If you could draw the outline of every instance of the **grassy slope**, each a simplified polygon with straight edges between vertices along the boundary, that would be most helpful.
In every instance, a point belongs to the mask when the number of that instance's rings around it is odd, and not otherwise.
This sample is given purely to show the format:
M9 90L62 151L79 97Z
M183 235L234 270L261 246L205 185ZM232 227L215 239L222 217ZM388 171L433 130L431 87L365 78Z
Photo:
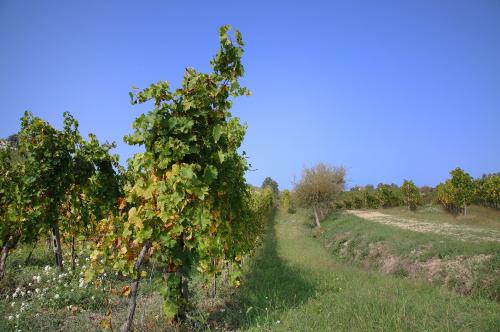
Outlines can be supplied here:
M371 272L334 260L321 243L311 236L311 229L305 226L305 215L296 215L277 216L275 224L271 223L262 248L248 268L249 272L239 294L238 302L230 309L226 316L232 327L246 330L265 331L269 330L318 331L352 330L357 331L378 330L401 331L413 330L422 331L438 330L459 331L491 331L500 329L500 307L497 303L484 299L460 296L429 284Z
M396 255L407 263L416 262L427 262L433 259L441 260L444 265L448 262L463 260L459 265L470 270L461 269L461 272L456 272L457 268L446 268L431 279L438 284L446 283L451 288L463 293L477 295L500 300L500 243L494 242L462 241L452 237L429 233L419 233L365 220L346 213L336 213L323 222L323 232L319 237L325 246L329 248L330 253L347 261L356 261L361 264L373 266L373 261L368 257L371 244L381 244L387 250L389 255ZM472 261L479 255L485 255L491 258L487 261L478 263ZM404 276L409 274L402 268L395 271ZM445 220L449 215L441 210L441 214ZM406 213L395 209L400 217ZM469 263L463 263L464 259L469 259ZM430 278L427 274L422 278ZM386 213L387 209L380 212Z
M498 253L500 249L500 244L496 242L482 242L462 241L453 237L448 237L440 234L426 233L421 233L381 224L376 222L366 220L343 212L333 214L326 220L323 223L325 233L321 236L325 238L331 238L338 234L349 232L356 241L370 243L382 241L389 245L394 250L396 254L406 255L411 253L415 249L421 248L425 253L419 257L424 260L429 257L452 257L462 255L468 255L491 254ZM386 209L379 212L385 213Z
M451 214L446 212L441 206L435 205L431 206L426 206L419 208L415 211L410 211L405 207L398 207L385 209L381 209L380 212L398 217L411 218L423 221L426 221L438 223L461 224L473 227L484 228L496 230L500 230L500 211L485 207L473 205L468 208L467 216L460 215L454 216Z

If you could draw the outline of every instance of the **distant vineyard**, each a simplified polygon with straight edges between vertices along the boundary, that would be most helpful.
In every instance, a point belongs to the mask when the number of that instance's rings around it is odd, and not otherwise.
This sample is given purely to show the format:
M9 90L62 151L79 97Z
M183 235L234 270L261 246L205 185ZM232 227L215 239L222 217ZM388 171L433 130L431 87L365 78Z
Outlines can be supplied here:
M347 209L384 208L400 206L407 206L410 208L417 208L419 205L433 203L441 204L446 209L455 214L462 213L466 214L467 206L471 204L476 204L498 209L500 208L500 173L484 175L478 179L474 179L460 168L450 171L451 178L433 188L426 186L418 188L410 181L405 180L404 184L400 187L395 184L380 184L376 187L369 185L362 187L354 187L349 191L342 192L333 204L335 209Z

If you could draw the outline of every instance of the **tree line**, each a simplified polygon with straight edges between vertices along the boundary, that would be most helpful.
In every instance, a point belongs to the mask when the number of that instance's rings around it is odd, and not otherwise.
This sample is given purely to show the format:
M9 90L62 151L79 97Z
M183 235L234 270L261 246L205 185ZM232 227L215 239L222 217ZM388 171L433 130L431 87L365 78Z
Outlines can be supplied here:
M417 187L412 180L404 180L402 185L380 183L375 187L371 185L353 187L345 191L345 177L346 173L344 168L320 163L310 168L305 168L300 179L295 183L292 191L285 190L280 193L281 204L283 211L293 213L295 206L310 208L317 228L321 226L320 221L334 210L349 209L374 209L404 206L409 210L414 210L425 204L440 204L450 213L467 215L467 209L470 204L477 204L493 208L500 209L500 173L486 174L477 179L473 179L469 174L460 168L450 171L450 178L433 188L428 186ZM268 178L264 184L272 184L274 180Z

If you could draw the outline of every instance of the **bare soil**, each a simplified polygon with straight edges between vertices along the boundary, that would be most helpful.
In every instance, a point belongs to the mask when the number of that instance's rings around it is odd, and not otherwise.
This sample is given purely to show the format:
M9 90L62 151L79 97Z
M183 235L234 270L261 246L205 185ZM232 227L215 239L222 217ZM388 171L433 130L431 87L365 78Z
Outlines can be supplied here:
M435 223L428 221L423 221L409 218L405 218L388 215L377 211L355 210L351 210L347 212L364 219L391 226L423 233L434 233L449 236L464 241L485 241L500 242L500 231L483 228L474 228L463 225L458 225L447 223Z

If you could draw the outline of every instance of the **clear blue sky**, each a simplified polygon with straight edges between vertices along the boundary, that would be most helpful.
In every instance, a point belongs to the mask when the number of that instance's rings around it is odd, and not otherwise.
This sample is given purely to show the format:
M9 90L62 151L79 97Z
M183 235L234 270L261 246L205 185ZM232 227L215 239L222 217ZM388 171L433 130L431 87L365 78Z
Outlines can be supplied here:
M45 1L0 0L0 89L1 105L0 138L19 130L19 119L27 108L60 128L63 111L69 111L78 119L83 133L93 132L102 140L116 141L123 162L137 150L124 144L121 137L130 132L133 119L146 109L130 106L128 94L132 85L144 87L163 78L177 86L187 65L205 71L218 45L217 27L226 23L240 29L247 45L244 60L246 67L245 85L252 90L254 96L238 99L232 112L249 125L244 147L255 170L246 175L250 183L259 185L267 175L276 179L282 188L290 187L294 175L300 175L301 169L320 161L347 166L350 185L385 182L401 183L403 178L411 178L419 185L434 185L446 178L450 169L460 166L475 176L500 170L500 0L330 1L226 1Z

